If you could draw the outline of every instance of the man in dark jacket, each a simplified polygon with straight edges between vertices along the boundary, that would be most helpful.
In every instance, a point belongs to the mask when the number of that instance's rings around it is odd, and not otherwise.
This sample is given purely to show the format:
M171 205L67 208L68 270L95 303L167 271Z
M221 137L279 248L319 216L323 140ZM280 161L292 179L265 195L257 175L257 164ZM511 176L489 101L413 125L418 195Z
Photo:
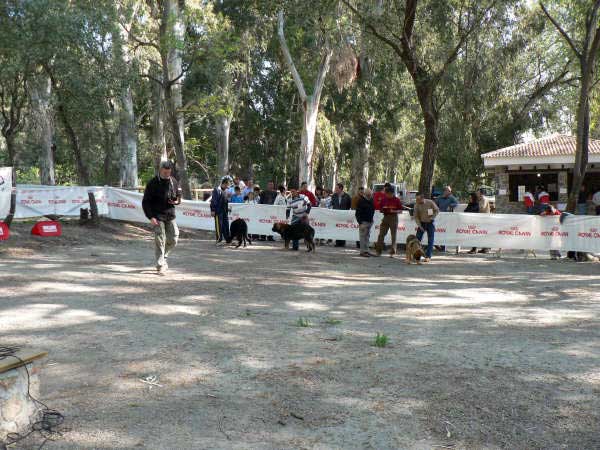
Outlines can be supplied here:
M260 195L260 204L273 205L278 193L275 189L274 183L273 181L269 181L267 185L267 189L261 192Z
M370 257L369 249L370 233L373 223L373 219L375 211L372 195L372 191L370 189L366 189L358 195L355 214L359 227L360 251L360 256L365 257Z
M344 190L344 186L342 183L338 183L335 188L335 192L333 196L331 201L332 209L337 210L349 210L351 207L351 198ZM347 241L341 240L336 240L335 247L344 247Z
M171 176L172 166L169 161L163 161L160 166L159 171L159 175L151 179L148 183L145 189L142 205L145 214L154 227L155 235L155 247L156 267L159 274L163 276L168 268L167 259L169 254L177 244L179 232L175 219L175 205L181 204L181 189L176 179Z
M221 184L213 189L210 205L211 214L215 219L215 227L217 243L224 241L229 242L229 220L228 216L229 212L229 195L228 191L229 183L229 179L226 177L221 180Z

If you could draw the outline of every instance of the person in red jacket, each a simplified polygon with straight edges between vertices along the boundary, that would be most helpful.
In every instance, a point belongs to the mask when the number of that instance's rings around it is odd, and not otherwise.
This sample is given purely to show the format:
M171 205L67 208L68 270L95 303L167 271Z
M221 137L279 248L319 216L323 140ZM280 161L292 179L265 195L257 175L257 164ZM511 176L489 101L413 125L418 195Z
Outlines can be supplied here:
M535 204L535 197L529 190L525 192L523 199L526 210L528 214L534 214L535 210L534 208Z
M545 191L543 186L538 186L536 190L537 195L537 199L542 209L542 213L544 210L546 204L547 206L550 202L550 198L549 193Z
M318 202L315 196L312 192L308 190L308 186L307 182L302 182L300 191L298 192L302 195L306 196L309 200L311 204L312 207L316 207L318 206Z
M560 216L561 212L553 206L551 204L547 204L544 208L540 214L542 216ZM557 260L561 258L561 254L560 251L556 250L550 250L550 255L552 260Z
M386 196L385 190L389 187L391 187L391 183L385 183L385 184L381 190L379 191L374 192L373 196L373 200L374 206L377 211L381 209L381 206L383 201Z
M380 230L377 242L375 246L377 256L381 256L384 246L384 240L387 233L389 231L391 235L391 243L390 256L393 257L396 253L396 239L398 223L398 214L402 212L402 203L399 198L394 195L394 189L389 185L385 190L385 196L379 208L384 216L380 225Z

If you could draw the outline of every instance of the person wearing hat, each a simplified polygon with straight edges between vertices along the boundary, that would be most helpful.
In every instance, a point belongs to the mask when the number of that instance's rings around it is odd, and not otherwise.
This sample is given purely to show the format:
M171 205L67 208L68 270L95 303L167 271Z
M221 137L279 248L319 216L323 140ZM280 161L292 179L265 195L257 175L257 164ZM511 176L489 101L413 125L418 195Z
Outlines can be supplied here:
M162 161L159 168L159 174L150 180L146 186L142 203L143 210L146 216L154 227L155 237L155 258L157 272L161 275L165 274L168 268L167 259L170 253L177 244L179 235L179 231L176 222L175 205L181 204L181 189L177 180L171 176L172 172L172 164L168 161Z
M211 214L215 219L215 227L217 243L224 241L229 242L229 220L228 216L229 210L229 195L228 191L229 183L229 177L224 177L221 181L220 186L215 187L213 191L210 204Z

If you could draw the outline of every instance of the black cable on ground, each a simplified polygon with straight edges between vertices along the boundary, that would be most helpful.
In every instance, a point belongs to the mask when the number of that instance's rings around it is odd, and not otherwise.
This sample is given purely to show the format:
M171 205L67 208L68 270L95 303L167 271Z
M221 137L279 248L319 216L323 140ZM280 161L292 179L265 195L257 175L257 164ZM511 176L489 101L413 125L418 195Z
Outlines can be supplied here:
M32 396L30 392L30 374L26 363L16 355L19 349L18 347L14 347L0 346L0 360L11 357L19 361L24 368L27 374L27 397L31 399L38 407L41 413L40 418L31 425L29 430L25 434L17 433L9 433L4 442L0 442L0 450L7 449L8 446L22 441L32 435L37 433L44 439L38 449L42 449L47 442L62 437L63 435L59 428L64 423L65 417L60 412L50 408L44 403Z

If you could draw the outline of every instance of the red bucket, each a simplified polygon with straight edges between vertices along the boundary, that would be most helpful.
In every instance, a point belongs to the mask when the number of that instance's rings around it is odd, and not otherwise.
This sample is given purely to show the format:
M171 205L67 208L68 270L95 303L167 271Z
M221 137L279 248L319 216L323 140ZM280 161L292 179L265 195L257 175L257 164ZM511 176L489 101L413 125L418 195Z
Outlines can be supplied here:
M31 234L46 237L57 236L61 236L62 232L62 228L60 223L55 221L40 221L35 224L31 230Z

